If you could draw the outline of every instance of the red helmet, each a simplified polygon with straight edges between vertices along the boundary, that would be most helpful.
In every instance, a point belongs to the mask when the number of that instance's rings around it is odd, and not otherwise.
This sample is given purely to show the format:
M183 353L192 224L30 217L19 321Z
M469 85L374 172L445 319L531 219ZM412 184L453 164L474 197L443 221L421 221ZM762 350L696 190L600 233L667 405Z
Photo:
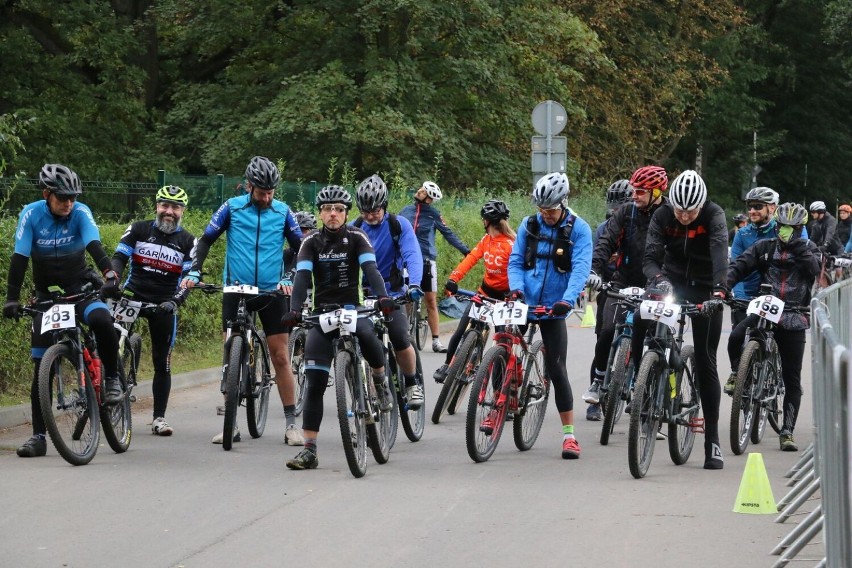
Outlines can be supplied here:
M631 186L637 189L666 191L668 184L668 180L666 172L664 168L657 166L646 166L638 169L632 174L629 182Z

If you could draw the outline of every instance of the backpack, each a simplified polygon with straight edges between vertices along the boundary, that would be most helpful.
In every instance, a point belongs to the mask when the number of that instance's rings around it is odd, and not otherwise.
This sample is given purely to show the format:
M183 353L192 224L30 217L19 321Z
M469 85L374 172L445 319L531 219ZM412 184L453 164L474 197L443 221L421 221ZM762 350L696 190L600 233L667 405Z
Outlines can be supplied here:
M553 239L552 254L548 256L538 255L538 244L540 240L552 240L548 237L543 237L539 234L541 229L536 215L529 216L527 223L527 233L526 249L524 255L524 268L528 270L533 268L537 258L551 258L557 271L561 273L571 272L573 248L574 244L571 240L576 215L569 213L568 222L560 227L557 236Z

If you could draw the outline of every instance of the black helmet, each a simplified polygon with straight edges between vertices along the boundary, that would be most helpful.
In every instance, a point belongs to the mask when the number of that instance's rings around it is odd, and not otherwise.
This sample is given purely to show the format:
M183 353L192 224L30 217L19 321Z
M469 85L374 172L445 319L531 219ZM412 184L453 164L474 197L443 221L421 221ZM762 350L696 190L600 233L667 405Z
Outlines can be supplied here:
M485 203L481 208L480 215L483 219L493 222L498 222L504 219L508 219L510 215L510 211L507 205L503 201L492 199Z
M254 156L251 160L245 172L245 177L252 186L262 189L276 189L280 181L280 175L277 166L267 158L260 156Z
M352 197L344 187L336 185L329 185L322 188L318 193L316 197L315 203L318 208L324 204L342 204L346 206L347 211L351 209L352 205Z
M388 201L388 191L385 183L380 176L374 174L360 183L356 193L356 201L359 209L363 211L372 211L381 208L386 208Z
M743 213L739 213L739 214L734 215L732 219L735 223L742 222L746 222L748 221L748 217L744 214Z
M301 229L317 229L317 221L315 215L309 212L305 211L299 211L294 214L295 219L297 223Z
M78 196L82 194L82 187L79 178L75 172L66 166L59 164L45 164L41 170L39 176L39 182L42 188L47 190L57 195Z
M632 201L633 190L628 179L622 179L613 183L606 191L606 199L608 207L612 207Z

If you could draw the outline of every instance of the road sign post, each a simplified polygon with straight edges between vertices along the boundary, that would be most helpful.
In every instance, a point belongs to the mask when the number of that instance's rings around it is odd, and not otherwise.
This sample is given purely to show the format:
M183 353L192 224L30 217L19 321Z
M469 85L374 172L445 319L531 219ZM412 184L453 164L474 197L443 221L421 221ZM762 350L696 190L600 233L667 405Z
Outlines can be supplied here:
M540 136L533 136L531 142L531 166L534 183L544 175L555 171L564 172L567 166L567 138L563 136L556 136L567 126L567 113L564 107L556 101L547 100L536 105L531 116L531 120L533 127Z

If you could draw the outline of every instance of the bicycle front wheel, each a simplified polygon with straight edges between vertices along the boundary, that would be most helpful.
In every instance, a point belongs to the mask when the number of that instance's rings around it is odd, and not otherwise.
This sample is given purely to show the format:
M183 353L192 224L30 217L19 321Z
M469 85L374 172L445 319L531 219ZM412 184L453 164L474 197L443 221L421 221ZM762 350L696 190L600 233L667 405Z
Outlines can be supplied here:
M778 352L777 344L773 341L770 358L766 366L762 391L759 395L765 399L761 406L761 415L767 418L756 422L751 441L759 444L764 432L767 421L776 434L780 434L782 427L782 409L785 390L782 377L780 356Z
M634 389L628 438L628 463L631 474L638 479L646 475L652 460L660 418L657 406L657 382L665 366L658 352L649 351L643 356Z
M633 370L633 366L630 361L631 351L631 337L623 336L620 340L615 353L606 393L603 406L604 416L600 438L600 445L607 445L615 426L622 416L629 393L629 377Z
M700 402L695 371L695 354L693 346L689 345L683 347L681 354L682 367L676 372L676 390L672 405L672 414L678 418L673 418L674 423L669 422L668 431L668 442L670 457L675 465L683 465L688 459L694 446L695 436L693 425L698 415L700 407Z
M760 387L760 379L762 355L761 344L757 341L749 341L742 353L737 373L736 385L733 395L730 422L730 437L731 449L735 455L741 455L748 447L755 424L755 420L763 423L762 428L758 426L760 430L765 429L766 411L762 407L758 398L758 391Z
M264 333L260 330L254 337L252 344L252 352L249 359L248 374L246 384L248 390L245 394L248 429L252 438L260 438L264 433L268 415L270 392L272 386L270 362L268 347Z
M122 366L119 370L119 378L124 394L120 402L110 405L100 405L100 417L104 435L110 447L116 453L124 453L129 447L132 435L132 419L130 391ZM106 375L101 365L101 377Z
M304 355L306 336L306 330L300 326L292 330L289 340L289 354L292 370L295 380L296 394L295 415L300 415L303 409L304 404L305 390Z
M416 325L416 341L418 350L422 351L426 348L429 334L430 333L425 302L418 302L418 308L415 312L417 320Z
M442 388L437 398L431 419L434 424L438 424L443 413L454 414L457 401L463 397L463 392L471 382L473 373L482 355L482 345L480 332L473 330L468 330L464 336L459 348L452 359Z
M225 409L223 429L223 449L228 452L232 448L234 428L236 424L240 395L240 377L242 370L242 354L244 341L242 336L234 335L231 339L228 360L228 365L225 370L224 385L224 395Z
M418 408L411 408L408 404L405 394L407 389L405 385L404 377L400 371L397 375L398 384L400 387L397 392L400 421L407 438L412 442L416 442L421 439L424 431L426 416L425 393L423 381L422 365L419 351L415 350L416 369L415 370L415 383L424 394L424 401Z
M38 382L40 407L47 431L56 450L65 460L73 465L84 465L90 462L97 451L100 433L98 406L94 389L87 370L83 386L77 368L78 356L68 344L56 344L47 349L41 361Z
M398 410L397 405L397 398L392 392L390 397L391 407L385 411L379 407L375 384L370 377L370 372L367 364L363 361L362 373L367 391L370 395L370 400L376 403L368 403L367 408L371 409L373 420L367 420L366 426L367 442L377 463L382 464L387 463L390 453L392 436L395 438L398 426L397 417Z
M477 463L487 461L495 451L504 426L508 403L508 366L509 354L504 346L496 345L487 351L476 373L470 395L466 424L466 443L469 456Z
M404 413L403 407L404 401L404 378L402 372L397 363L395 355L392 345L388 342L385 347L385 352L386 362L385 367L392 393L397 402L397 407L401 418ZM399 421L394 414L391 424L388 443L390 450L395 444L398 433ZM366 366L364 372L368 372Z
M128 387L134 387L137 383L137 372L142 350L142 338L137 334L133 334L126 339L124 349L121 358L121 363L126 381Z
M544 350L542 340L537 340L532 345L527 356L525 373L519 396L518 412L513 421L513 432L515 444L519 450L524 451L531 449L536 441L545 417L550 391L550 382L544 375Z
M344 451L350 471L354 477L359 478L364 476L366 472L366 450L367 446L365 417L359 397L359 390L361 386L358 382L354 359L349 351L339 351L336 356L334 365L335 373L335 383L338 417Z

